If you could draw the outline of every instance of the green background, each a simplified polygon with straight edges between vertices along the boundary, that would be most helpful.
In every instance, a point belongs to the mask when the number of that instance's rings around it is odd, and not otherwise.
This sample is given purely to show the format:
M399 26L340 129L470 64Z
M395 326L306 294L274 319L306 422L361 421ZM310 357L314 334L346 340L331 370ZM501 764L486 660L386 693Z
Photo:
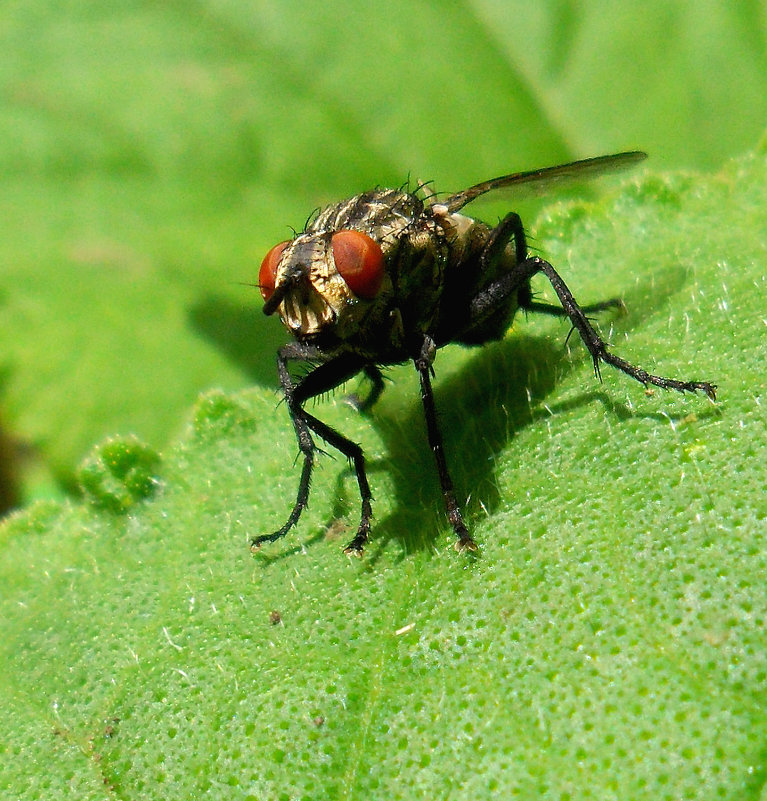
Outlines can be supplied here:
M566 4L389 4L367 10L335 4L35 3L0 5L0 225L3 461L8 489L42 499L0 529L4 732L0 736L2 797L247 798L761 798L765 771L764 429L765 149L756 147L766 119L765 9L757 4ZM370 419L355 416L338 395L322 406L322 416L367 448L376 503L374 541L362 563L348 563L339 550L357 513L354 482L340 459L321 461L309 511L291 537L251 558L246 540L281 523L296 488L294 434L275 393L273 351L284 338L278 322L264 319L253 283L261 255L317 206L378 184L399 184L410 174L450 191L499 173L635 147L651 152L650 170L596 202L548 206L534 224L535 242L584 302L620 294L630 316L602 319L603 331L621 355L664 375L716 381L722 401L654 394L612 373L597 385L578 342L564 355L566 325L522 318L504 342L473 353L448 347L437 359L437 398L454 478L483 554L475 560L453 553L424 436L413 369L400 367ZM86 501L63 499L85 454L107 435L119 435L92 451L78 475Z

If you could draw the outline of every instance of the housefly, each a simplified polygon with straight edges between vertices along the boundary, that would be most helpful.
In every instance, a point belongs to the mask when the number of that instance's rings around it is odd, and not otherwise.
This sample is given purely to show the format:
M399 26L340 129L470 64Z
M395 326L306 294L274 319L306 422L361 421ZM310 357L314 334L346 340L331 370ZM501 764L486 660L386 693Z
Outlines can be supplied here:
M624 152L496 178L440 199L422 190L376 188L325 208L296 236L273 247L263 259L258 277L266 315L277 314L296 340L279 348L277 359L278 376L304 461L296 501L284 525L275 532L253 538L252 547L283 537L297 522L308 501L311 477L317 452L314 434L347 457L354 466L361 500L361 515L357 531L344 552L361 555L371 530L371 495L362 448L306 410L306 401L334 389L361 372L371 382L369 395L355 404L362 410L372 407L383 390L381 367L411 361L418 373L429 444L434 454L446 508L458 551L478 549L462 518L448 468L432 392L434 354L446 344L479 345L503 338L518 309L568 318L592 357L596 376L600 378L600 363L610 364L643 384L686 392L702 391L713 401L717 387L707 382L677 380L653 375L612 354L586 315L623 304L616 299L581 307L553 266L541 257L530 255L520 216L510 211L495 227L460 213L465 206L486 193L527 183L538 191L562 180L585 178L625 169L646 157L643 152ZM530 280L540 272L550 281L560 305L552 305L535 301ZM312 368L297 381L288 369L290 362L303 362Z

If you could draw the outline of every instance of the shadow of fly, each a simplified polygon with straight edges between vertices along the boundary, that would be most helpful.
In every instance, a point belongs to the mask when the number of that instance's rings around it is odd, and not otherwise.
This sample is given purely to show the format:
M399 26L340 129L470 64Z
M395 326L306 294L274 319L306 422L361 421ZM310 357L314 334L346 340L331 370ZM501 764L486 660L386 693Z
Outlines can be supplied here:
M539 192L561 181L588 178L628 168L646 157L643 152L625 152L492 179L440 200L419 186L413 193L404 189L374 189L325 208L295 237L272 248L261 263L259 283L267 316L276 312L296 340L278 349L277 372L304 461L296 501L284 525L273 533L253 538L252 547L281 538L296 524L308 502L311 477L317 451L314 434L346 456L354 466L361 499L361 515L357 531L344 552L361 556L371 530L372 498L361 447L304 409L308 400L334 389L361 372L371 382L368 396L352 400L359 410L369 410L384 389L381 367L412 361L418 374L429 444L434 454L449 522L454 532L456 551L478 549L464 522L448 468L436 414L432 386L436 351L449 343L476 346L503 338L518 310L568 318L591 355L598 379L601 363L609 364L643 384L686 392L702 391L714 401L716 385L655 376L611 353L586 315L623 305L617 298L581 307L554 267L546 260L529 254L523 225L516 212L509 212L495 227L460 213L467 204L492 191L526 184ZM536 302L531 289L531 279L540 272L550 281L560 305ZM289 371L289 362L310 364L311 369L297 382Z

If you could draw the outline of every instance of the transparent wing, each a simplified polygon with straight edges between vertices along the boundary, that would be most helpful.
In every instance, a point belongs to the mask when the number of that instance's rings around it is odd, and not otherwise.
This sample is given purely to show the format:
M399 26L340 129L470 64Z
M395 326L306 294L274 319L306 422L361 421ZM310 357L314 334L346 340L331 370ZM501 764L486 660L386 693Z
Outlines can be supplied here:
M455 212L482 195L495 190L526 185L532 193L541 194L550 190L552 186L576 181L589 180L596 177L628 169L646 158L647 154L641 151L632 151L591 158L526 172L521 172L503 176L480 183L446 198L441 204L446 206L449 213Z

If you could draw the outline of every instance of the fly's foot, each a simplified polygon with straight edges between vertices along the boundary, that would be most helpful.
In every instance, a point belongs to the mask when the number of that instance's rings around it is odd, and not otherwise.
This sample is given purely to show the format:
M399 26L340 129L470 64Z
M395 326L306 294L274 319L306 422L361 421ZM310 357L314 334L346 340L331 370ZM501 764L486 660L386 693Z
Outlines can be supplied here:
M285 536L290 529L295 523L297 519L296 508L293 513L284 526L272 534L262 535L251 538L250 543L250 549L253 554L259 551L263 543L267 542L271 543Z
M357 556L357 558L362 558L364 551L364 546L367 541L367 533L362 536L358 533L353 540L348 543L343 552L347 555Z
M453 547L458 553L471 552L476 552L479 550L478 546L468 533L466 533L455 541Z
M350 393L352 394L345 395L343 399L344 403L349 406L357 412L361 412L365 410L365 405L363 401L357 393Z
M265 535L251 538L250 543L250 548L251 552L255 553L261 550L261 545L265 542L269 541L273 541L272 535Z
M449 499L447 503L448 509L448 517L454 532L457 539L454 543L454 548L458 553L469 552L476 552L479 550L477 545L469 533L464 522L459 508L456 502L451 488Z
M264 535L260 536L251 538L250 543L250 549L251 553L258 553L261 549L262 544L265 542L272 542L277 538L273 535Z
M368 540L370 529L370 521L365 517L363 517L356 535L347 545L344 549L344 553L348 555L353 555L361 558L364 552L364 547Z
M351 556L354 556L360 559L364 556L364 547L356 542L356 538L352 541L343 549L344 554Z
M703 391L711 401L716 401L716 395L717 385L712 384L707 382L693 382L694 387L693 391Z

